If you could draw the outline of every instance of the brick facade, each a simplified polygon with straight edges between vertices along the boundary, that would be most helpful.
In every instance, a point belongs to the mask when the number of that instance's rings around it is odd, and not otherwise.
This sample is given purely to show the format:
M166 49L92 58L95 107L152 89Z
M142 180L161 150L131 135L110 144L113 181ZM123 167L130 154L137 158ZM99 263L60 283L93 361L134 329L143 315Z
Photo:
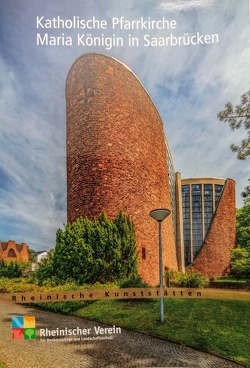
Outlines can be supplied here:
M140 257L139 271L144 280L151 285L156 285L159 281L158 248L158 225L156 221L149 217L149 212L156 208L171 208L170 192L166 159L165 141L162 122L158 112L150 97L136 76L123 64L108 56L97 54L86 54L79 58L73 65L68 74L66 86L67 124L67 210L68 222L73 222L78 216L97 217L103 209L111 219L121 210L125 213L130 215L135 224L137 236L137 243ZM172 216L171 215L162 223L163 245L163 266L176 269L177 265Z
M17 243L12 240L10 240L6 242L0 242L0 260L8 261L9 260L19 260L28 261L29 257L28 252L28 246L24 243Z
M227 179L223 192L212 220L210 228L205 239L201 250L197 258L189 268L194 271L199 271L208 276L213 277L229 274L230 253L230 249L234 248L236 244L236 219L235 196L235 182L231 179Z

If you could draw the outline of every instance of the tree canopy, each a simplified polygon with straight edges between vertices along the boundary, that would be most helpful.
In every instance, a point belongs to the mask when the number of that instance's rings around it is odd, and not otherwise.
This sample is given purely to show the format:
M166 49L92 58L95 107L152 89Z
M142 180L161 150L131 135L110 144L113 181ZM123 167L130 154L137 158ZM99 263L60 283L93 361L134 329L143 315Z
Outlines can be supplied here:
M244 207L237 209L236 216L236 234L237 248L232 250L231 251L231 261L230 265L231 269L231 273L237 277L237 278L248 277L250 276L250 198L244 200Z
M235 276L238 279L246 277L247 279L250 275L250 252L248 249L244 248L237 248L231 251L231 261L230 265L231 269L231 274Z
M41 282L45 278L53 277L61 283L71 280L81 284L86 283L93 284L96 282L104 283L117 281L137 274L137 254L135 230L132 220L120 212L113 221L109 220L104 212L96 219L92 221L87 218L79 217L74 223L65 225L64 230L58 229L56 236L56 246L53 254L37 272L37 277Z
M240 104L233 107L232 103L230 102L227 103L224 110L218 113L217 117L221 121L227 122L232 130L239 129L242 127L247 131L247 137L241 141L241 144L239 145L232 144L230 147L232 151L237 153L238 159L243 160L250 156L250 90L242 95Z
M237 246L243 248L247 248L250 252L250 199L244 200L244 204L242 208L237 209L236 216L236 230Z
M35 257L35 250L34 250L30 248L28 248L29 263L30 262L36 262Z
M235 106L235 108L231 102L229 102L225 105L225 109L217 114L217 116L220 121L227 122L232 130L236 130L242 128L246 129L246 138L243 139L239 145L233 144L232 143L230 147L233 152L237 153L237 158L240 160L244 160L250 156L250 90L241 96L241 103ZM241 194L244 199L250 196L250 186L249 184Z

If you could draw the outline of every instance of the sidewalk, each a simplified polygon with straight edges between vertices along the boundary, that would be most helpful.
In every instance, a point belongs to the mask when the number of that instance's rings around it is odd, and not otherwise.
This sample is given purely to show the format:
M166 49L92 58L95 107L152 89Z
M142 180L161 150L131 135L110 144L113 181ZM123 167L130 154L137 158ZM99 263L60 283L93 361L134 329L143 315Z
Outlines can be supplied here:
M4 301L0 301L1 330L0 333L0 360L10 368L105 368L170 367L215 368L238 368L243 366L209 354L199 352L180 345L123 329L119 332L113 335L100 335L107 340L59 341L52 337L50 337L48 342L46 338L40 336L41 329L49 331L59 329L74 329L78 328L85 329L86 333L85 337L94 338L90 331L95 331L94 327L99 328L111 327L99 323L86 320L76 317L65 316ZM12 316L25 316L29 315L36 317L36 324L37 336L36 340L12 340L11 333L11 322Z

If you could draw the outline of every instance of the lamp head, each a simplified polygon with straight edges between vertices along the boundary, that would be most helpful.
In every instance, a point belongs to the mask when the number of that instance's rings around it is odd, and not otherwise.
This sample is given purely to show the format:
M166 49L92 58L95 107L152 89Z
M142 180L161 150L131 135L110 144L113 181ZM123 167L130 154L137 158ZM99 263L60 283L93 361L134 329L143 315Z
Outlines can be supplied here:
M154 209L156 210L152 210L149 214L152 218L159 222L163 221L166 217L170 215L170 210L166 209Z

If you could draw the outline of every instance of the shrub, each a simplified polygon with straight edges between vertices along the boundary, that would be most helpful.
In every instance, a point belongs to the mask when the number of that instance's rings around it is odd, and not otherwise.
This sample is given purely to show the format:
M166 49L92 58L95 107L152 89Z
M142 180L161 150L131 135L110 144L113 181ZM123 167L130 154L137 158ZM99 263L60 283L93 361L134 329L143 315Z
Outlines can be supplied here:
M120 288L145 288L149 287L148 284L144 283L141 279L139 275L135 274L137 275L133 275L129 278L123 279L120 283Z
M183 279L182 284L181 286L185 287L194 288L200 288L205 287L209 285L209 278L208 278L197 272L193 272L187 271L184 275Z
M166 270L164 274L166 285L170 287L171 286L183 287L192 288L198 288L205 287L209 285L209 279L202 275L201 273L197 272L188 271L185 273L180 272L182 271L170 270Z
M1 277L0 280L0 292L2 293L6 292L7 293L25 292L40 291L44 291L40 287L27 281L27 278L11 278L13 279Z
M79 285L87 283L89 284L110 282L114 282L127 277L137 272L137 253L135 231L133 223L130 218L125 216L120 212L116 217L114 221L108 219L104 212L96 219L92 221L87 218L79 217L74 223L65 225L65 230L58 229L56 237L56 246L54 252L41 263L35 274L35 278L39 285L43 285L47 280L53 279L55 284L63 284L70 280L75 282Z
M28 267L28 263L21 261L18 260L5 262L6 261L2 260L0 262L0 277L13 278L15 278L22 277L25 269L26 268Z

